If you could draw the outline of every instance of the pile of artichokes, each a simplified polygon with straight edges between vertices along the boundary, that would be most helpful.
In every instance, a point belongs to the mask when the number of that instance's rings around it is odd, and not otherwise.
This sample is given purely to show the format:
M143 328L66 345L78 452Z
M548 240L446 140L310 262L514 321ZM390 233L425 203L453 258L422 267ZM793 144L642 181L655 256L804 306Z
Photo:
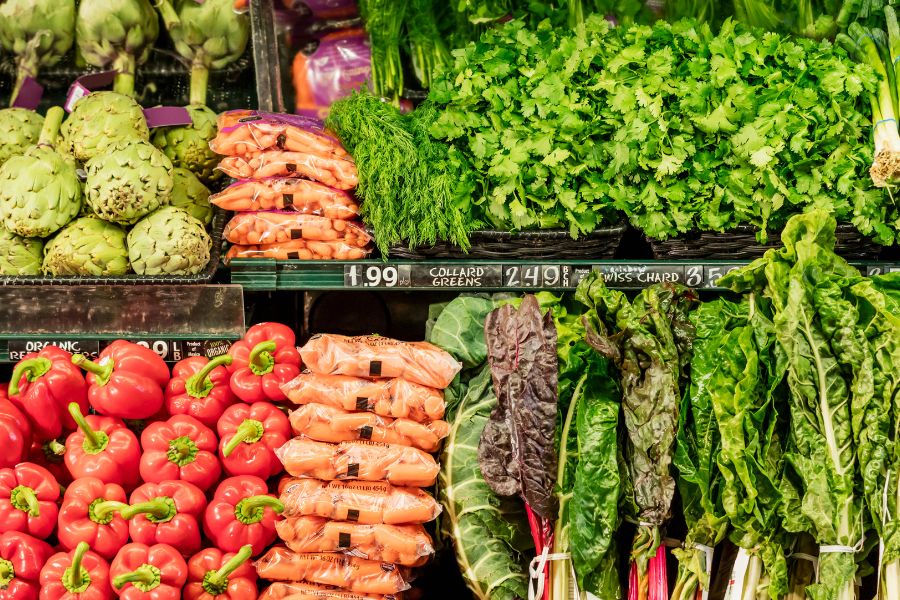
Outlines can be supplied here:
M203 271L210 259L211 240L205 228L213 220L207 184L214 177L209 165L207 138L215 134L215 115L205 108L191 110L195 125L156 130L152 138L141 108L131 97L114 92L95 92L79 100L65 122L63 108L51 107L44 118L24 109L0 109L0 124L10 124L11 141L0 146L0 275L117 276L133 272L142 275L193 275Z

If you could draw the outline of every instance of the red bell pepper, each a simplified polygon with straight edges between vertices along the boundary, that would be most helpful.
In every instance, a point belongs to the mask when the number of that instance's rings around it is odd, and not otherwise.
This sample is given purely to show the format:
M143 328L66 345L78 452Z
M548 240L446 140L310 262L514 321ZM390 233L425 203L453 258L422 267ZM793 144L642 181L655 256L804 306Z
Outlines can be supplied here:
M30 449L32 440L30 423L26 416L10 401L6 398L5 393L0 395L0 439L4 441L0 446L0 468L13 467L17 464L24 461Z
M87 381L90 385L87 393L90 404L99 414L126 419L145 419L157 413L163 406L163 389L169 382L169 370L162 358L151 350L140 345L118 339L101 352L99 359L96 363L79 353L72 357L72 363L88 371Z
M65 462L74 479L82 477L96 477L107 483L116 483L121 485L127 490L132 488L139 482L139 470L140 450L137 438L125 425L121 419L96 415L83 416L77 404L73 403L69 405L70 413L80 428L69 435L66 440Z
M165 390L166 408L171 415L184 414L194 417L208 427L213 428L226 408L238 401L229 386L230 374L226 367L232 363L232 357L226 354L210 360L203 357L190 357L179 362L173 367L172 378Z
M72 354L54 346L47 346L39 352L26 354L24 358L16 364L8 387L10 400L31 419L33 434L41 441L58 437L65 431L70 431L76 427L67 410L68 404L75 401L83 411L87 411L87 384L79 369L72 364Z
M218 487L213 498L207 507L204 519L204 528L207 536L214 542L215 546L227 552L238 552L242 546L249 544L253 547L253 556L260 554L276 537L275 522L278 515L285 507L276 497L267 494L266 482L258 477L250 476L239 476L223 480Z
M50 557L41 571L39 580L41 587L40 600L110 600L114 597L110 583L108 562L91 550L86 542L80 542L74 551L57 553Z
M249 559L252 553L252 546L246 545L237 553L224 553L216 548L208 548L193 556L188 562L188 583L184 590L184 600L255 600L258 596L256 571Z
M217 438L214 432L194 418L186 415L176 415L167 421L152 423L144 431L141 436L141 444L144 452L140 460L140 474L145 482L160 482L166 480L181 480L194 484L203 489L212 488L218 480L221 473L221 467L216 454Z
M26 533L42 539L49 537L56 526L58 510L56 502L60 494L60 488L54 477L44 467L31 463L21 463L12 468L0 469L0 532L15 531Z
M165 481L160 483L146 483L135 490L131 496L131 506L122 510L120 514L129 521L129 531L133 541L150 545L159 543L168 544L177 548L186 556L190 556L201 548L200 522L206 503L204 493L195 485L182 481Z
M117 512L128 506L125 491L117 484L107 484L95 477L84 477L76 480L66 489L59 514L58 525L58 537L61 546L68 550L74 550L81 541L87 542L95 552L107 560L112 559L123 545L128 541L128 524Z
M286 415L273 404L266 402L259 402L248 405L241 403L228 408L220 419L217 427L220 438L219 452L225 471L230 475L252 475L266 479L283 471L283 465L275 454L275 450L283 445L292 437L290 423Z
M295 345L295 335L289 327L275 323L262 323L253 326L249 329L243 339L233 344L229 351L234 360L229 368L231 375L230 386L235 395L244 402L273 401L285 400L286 396L281 390L281 386L299 375L301 362L300 355Z
M38 582L41 569L46 561L53 553L52 547L44 541L20 532L6 532L0 536L0 600L37 600L40 589Z
M187 580L187 564L179 552L170 545L158 544L150 546L140 543L132 543L123 547L112 562L110 572L113 586L120 598L128 600L180 600L182 588Z

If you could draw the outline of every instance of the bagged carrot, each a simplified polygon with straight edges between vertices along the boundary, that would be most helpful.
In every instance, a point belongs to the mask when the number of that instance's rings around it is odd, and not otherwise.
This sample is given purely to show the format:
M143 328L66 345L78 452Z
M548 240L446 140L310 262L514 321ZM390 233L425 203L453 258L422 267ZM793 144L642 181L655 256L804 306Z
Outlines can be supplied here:
M372 249L350 246L343 242L310 241L303 239L298 239L280 243L257 245L233 245L226 254L226 263L235 258L270 258L278 260L356 260L364 258L370 254Z
M252 245L282 243L298 239L313 241L342 242L350 246L364 248L371 243L372 237L359 225L349 221L332 219L289 211L270 211L266 212L246 212L236 214L225 227L224 236L227 241L236 244Z
M448 353L427 342L405 342L379 336L366 336L350 337L334 334L320 334L312 337L300 350L304 363L311 372L329 375L346 375L358 377L373 377L402 378L415 383L439 389L447 388L462 366Z
M339 444L322 443L302 436L290 440L275 451L288 473L298 477L307 477L325 480L356 479L367 481L387 481L395 485L419 487L428 487L434 484L439 468L434 458L429 454L416 448L368 441L343 442Z
M302 516L317 516L335 520L355 522L363 524L422 524L434 519L441 513L441 505L428 493L418 488L394 486L384 481L371 482L357 481L323 481L305 478L290 478L281 486L280 499L284 506L283 516L287 517Z
M410 419L421 423L444 418L445 404L443 393L436 389L409 382L403 379L371 379L341 375L327 375L305 372L282 386L283 391L291 402L298 404L316 403L343 409L349 411L366 411L388 417Z
M261 179L269 177L306 177L340 190L349 190L355 188L359 182L355 164L350 160L333 156L327 156L301 151L275 150L267 150L251 156L226 156L219 164L217 168L229 176L238 179Z
M325 518L313 516L299 516L281 520L276 523L276 529L280 538L292 551L300 553L317 552L338 552L381 562L393 563L409 567L423 566L434 552L432 541L422 525L361 524L343 521L332 521Z
M340 588L305 582L274 582L260 594L259 600L399 600L402 595L383 595L354 593Z
M312 403L304 405L291 413L290 419L294 432L299 435L304 435L314 440L334 443L357 440L367 440L413 447L429 452L435 452L439 449L441 441L449 434L450 426L446 421L439 420L422 423L407 419L395 419L366 412L353 412L322 404Z
M217 120L218 130L217 135L209 143L210 149L218 154L228 156L249 156L265 150L276 149L349 159L349 155L336 137L328 132L320 120L299 115L272 113L253 110L232 110L220 114Z
M317 182L297 177L274 177L260 180L246 179L235 182L220 192L209 197L210 203L230 211L286 210L297 213L320 216L332 219L357 219L360 214L359 206L350 194L344 191L334 189Z
M335 553L296 553L284 547L275 546L255 562L258 576L264 579L286 581L305 581L340 587L357 593L394 594L411 588L405 577L405 569L392 564L377 562Z

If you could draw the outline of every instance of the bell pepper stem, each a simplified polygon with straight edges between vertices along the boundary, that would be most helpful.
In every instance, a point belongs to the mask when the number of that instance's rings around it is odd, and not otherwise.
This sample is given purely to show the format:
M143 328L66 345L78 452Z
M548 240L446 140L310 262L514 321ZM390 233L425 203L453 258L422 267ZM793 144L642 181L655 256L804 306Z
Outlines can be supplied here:
M114 362L110 359L102 365L91 360L82 354L76 354L72 356L72 363L96 376L96 384L105 386L108 382L114 367Z
M81 412L79 405L73 402L68 405L68 410L74 421L84 434L87 445L93 448L101 448L105 443L101 436L97 432L92 429Z
M112 582L113 586L118 590L125 586L127 583L131 583L138 589L143 592L148 592L154 589L160 585L161 581L160 573L158 568L152 565L145 563L132 572L122 574L114 578Z
M89 548L89 543L82 541L75 548L70 567L67 569L67 573L70 573L66 587L71 591L80 589L84 586L85 582L86 569L82 568L82 562L85 555Z
M249 367L254 374L259 376L267 374L273 370L275 365L275 361L271 353L275 351L277 347L275 341L269 340L257 344L251 351L249 355Z
M145 502L131 505L120 510L119 513L124 519L129 520L139 514L145 514L152 522L161 522L169 520L174 516L177 511L175 507L174 502L171 498L159 497Z
M24 485L20 485L12 489L10 493L10 502L13 507L26 513L31 517L40 517L40 505L37 497L33 489Z
M214 597L218 595L224 594L228 586L228 579L231 574L248 561L252 554L252 545L248 544L243 547L217 571L208 571L202 584L205 591Z
M209 377L212 371L220 366L225 366L230 365L234 360L230 355L226 354L221 356L211 359L202 369L187 379L185 383L186 392L192 397L197 398L205 398L212 390L214 385Z
M21 361L16 365L12 374L8 389L9 396L20 394L19 383L24 375L30 383L49 371L52 365L49 359L42 357L36 357L34 358Z
M245 419L238 427L230 441L224 447L222 452L224 457L228 457L241 443L246 443L250 444L258 442L265 433L264 425L260 421L253 419Z
M126 503L109 500L105 500L91 506L92 516L99 520L104 521L115 512L119 512L129 506Z
M270 507L277 513L283 512L284 506L282 502L273 496L265 495L259 495L245 498L238 502L235 507L235 515L237 520L245 524L252 524L261 521L264 515L265 508Z
M65 446L58 441L54 439L45 443L45 454L49 452L51 454L58 456L63 456L65 453Z
M15 571L13 563L6 559L0 558L0 590L6 589L15 577Z
M170 440L167 452L167 460L180 467L184 467L194 461L199 451L199 449L195 442L188 436L181 436Z

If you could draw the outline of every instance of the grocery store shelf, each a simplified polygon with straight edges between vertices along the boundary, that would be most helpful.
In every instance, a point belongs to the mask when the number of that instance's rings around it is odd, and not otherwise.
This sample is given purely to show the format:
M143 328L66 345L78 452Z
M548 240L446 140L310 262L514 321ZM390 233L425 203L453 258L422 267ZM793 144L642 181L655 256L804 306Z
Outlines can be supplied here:
M95 355L112 340L124 338L147 345L168 360L176 360L193 355L213 356L225 352L232 341L239 339L245 331L242 287L235 285L215 285L167 286L153 285L149 286L22 286L0 287L0 361L18 360L23 353L37 350L50 342L72 351Z
M270 259L235 259L230 264L232 281L249 290L331 290L350 289L483 291L573 290L584 276L593 270L602 272L609 286L618 289L638 289L657 282L676 282L700 289L715 290L718 277L747 263L722 261L497 261L473 260L416 261L402 260L384 262L376 260L340 262L328 261L277 261ZM858 265L868 275L900 270L900 264L867 263Z

